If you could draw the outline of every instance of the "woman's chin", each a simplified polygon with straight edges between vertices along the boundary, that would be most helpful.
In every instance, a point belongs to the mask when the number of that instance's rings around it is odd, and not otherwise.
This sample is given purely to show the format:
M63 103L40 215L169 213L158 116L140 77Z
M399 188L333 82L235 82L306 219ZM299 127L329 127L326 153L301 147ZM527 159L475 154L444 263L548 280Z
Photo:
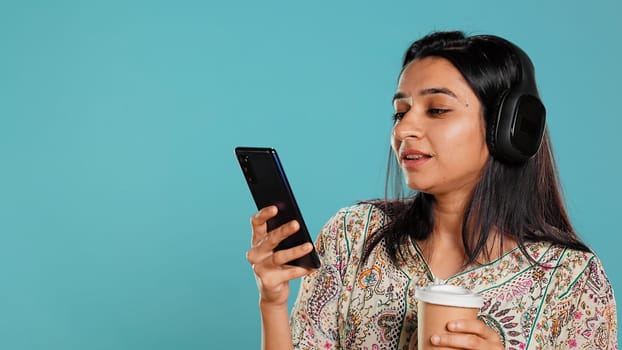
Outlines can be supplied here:
M429 186L425 186L424 184L416 183L410 183L410 182L406 184L409 190L422 193L431 193L432 188Z

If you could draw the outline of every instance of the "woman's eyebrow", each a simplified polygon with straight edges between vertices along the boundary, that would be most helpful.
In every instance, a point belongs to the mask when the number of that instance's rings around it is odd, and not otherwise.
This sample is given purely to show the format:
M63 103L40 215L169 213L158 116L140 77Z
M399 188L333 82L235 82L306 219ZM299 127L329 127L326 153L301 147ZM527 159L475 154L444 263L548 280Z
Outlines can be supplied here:
M453 97L454 99L458 99L456 94L454 93L450 90L446 88L432 88L424 89L419 92L419 95L423 96L427 95L438 94L444 94Z
M394 94L392 101L394 102L398 100L401 100L410 98L411 97L402 92L398 92Z
M406 103L407 105L412 106L413 101L412 100L412 96L409 96L404 93L400 92L397 92L394 96L392 102L393 107L396 108L398 102L401 103Z
M454 99L458 99L457 95L452 91L446 88L440 87L436 88L430 88L424 89L419 92L419 95L422 96L437 94L444 94L454 98ZM398 100L408 100L412 98L405 93L397 91L394 95L392 101L394 102Z

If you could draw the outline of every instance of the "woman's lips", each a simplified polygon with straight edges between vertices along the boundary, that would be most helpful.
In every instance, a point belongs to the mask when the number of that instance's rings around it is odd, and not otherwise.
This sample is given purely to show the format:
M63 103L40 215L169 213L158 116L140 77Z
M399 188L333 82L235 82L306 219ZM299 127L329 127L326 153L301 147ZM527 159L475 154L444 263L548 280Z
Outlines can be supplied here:
M401 152L400 156L401 164L403 168L416 168L424 164L432 158L432 156L424 152L416 150L406 150Z

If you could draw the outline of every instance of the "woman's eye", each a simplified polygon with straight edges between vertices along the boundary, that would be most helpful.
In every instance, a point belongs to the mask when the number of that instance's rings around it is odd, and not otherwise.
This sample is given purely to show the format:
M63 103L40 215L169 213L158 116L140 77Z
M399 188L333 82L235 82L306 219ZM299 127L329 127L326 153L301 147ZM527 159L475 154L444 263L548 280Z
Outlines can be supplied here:
M392 118L394 122L398 122L398 121L402 120L405 114L405 112L397 112L393 114Z
M431 108L427 110L429 114L434 116L438 116L449 111L448 109L435 108Z

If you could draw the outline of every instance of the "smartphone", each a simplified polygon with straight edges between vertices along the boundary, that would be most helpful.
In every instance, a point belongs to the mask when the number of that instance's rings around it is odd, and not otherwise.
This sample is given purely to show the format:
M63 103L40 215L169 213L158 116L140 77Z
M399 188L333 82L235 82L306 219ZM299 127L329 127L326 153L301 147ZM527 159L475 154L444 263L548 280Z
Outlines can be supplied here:
M280 242L275 251L291 248L309 242L313 243L299 209L275 148L251 147L235 147L235 153L255 203L258 209L272 205L276 205L278 209L278 214L267 222L268 232L292 220L296 220L300 227L299 231ZM312 268L319 268L321 264L314 246L312 251L304 256L289 262L286 264Z

